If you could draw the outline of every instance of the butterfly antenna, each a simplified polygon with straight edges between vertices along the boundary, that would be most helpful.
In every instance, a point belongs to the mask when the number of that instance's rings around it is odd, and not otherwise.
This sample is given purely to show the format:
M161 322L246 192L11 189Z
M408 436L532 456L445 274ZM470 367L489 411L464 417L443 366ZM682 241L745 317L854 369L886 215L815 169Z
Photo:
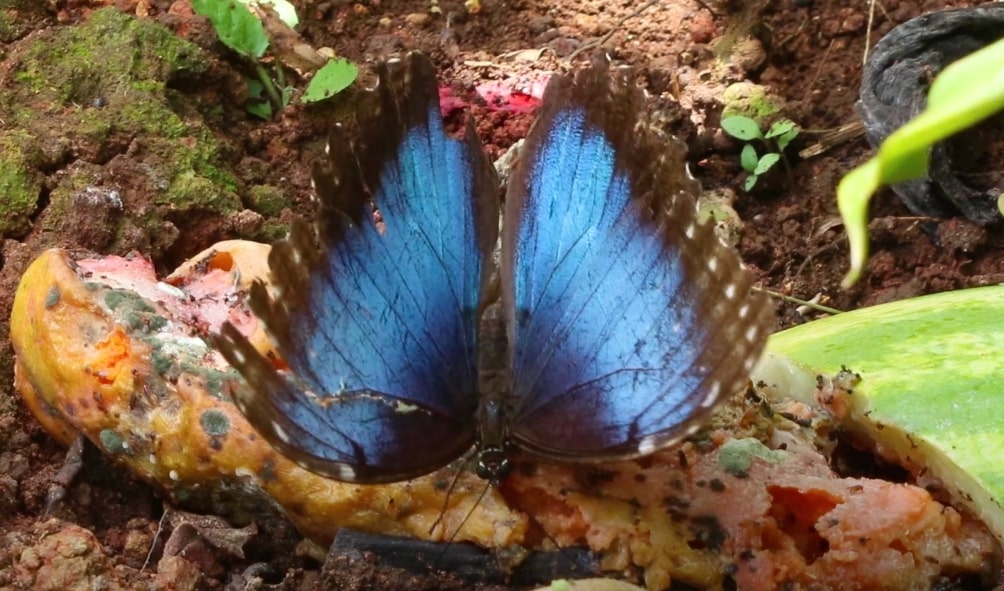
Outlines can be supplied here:
M486 481L485 485L468 512L458 526L449 537L444 540L442 548L433 565L433 570L439 570L439 565L442 564L448 550L451 548L460 532L472 516L474 512L481 503L492 485ZM450 489L447 493L447 499L455 484L459 481L460 470L458 471L456 476ZM445 507L433 527L442 521L443 515L445 515L446 507ZM430 527L430 534L432 530Z
M492 484L486 481L483 488L468 512L450 537L448 542L453 543L459 533L472 516L475 511L481 503L489 490L492 486Z
M568 567L564 570L559 570L565 567L555 562L552 566L556 572L561 572L563 576L571 576L564 573L574 573L577 577L590 576L597 576L600 571L597 563L589 564L588 561L596 561L593 551L586 542L585 548L587 559L581 554L575 554L582 551L582 546L563 546L551 535L540 521L530 511L524 511L547 540L551 542L558 554L566 560Z
M551 542L559 553L572 564L577 564L576 558L568 552L566 548L562 547L558 542L547 530L540 521L536 519L532 513L528 513L529 518L536 524L546 539Z
M462 469L457 469L446 491L444 498L443 506L440 513L434 522L430 527L427 534L431 537L436 527L442 524L444 516L448 509L450 498L458 483L462 473ZM454 536L457 535L455 531Z

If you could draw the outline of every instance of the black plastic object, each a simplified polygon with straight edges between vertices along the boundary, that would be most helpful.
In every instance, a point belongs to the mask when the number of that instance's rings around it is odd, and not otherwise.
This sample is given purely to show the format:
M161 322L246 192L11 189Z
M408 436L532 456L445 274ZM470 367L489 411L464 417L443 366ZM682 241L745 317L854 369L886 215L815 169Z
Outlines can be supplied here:
M930 13L912 19L894 28L876 44L865 66L858 105L864 122L866 136L870 144L877 148L885 138L923 110L930 82L946 65L1004 37L1004 3L993 3L972 8L954 9ZM948 217L961 213L975 222L986 224L1002 219L996 202L1004 187L978 187L986 182L974 183L975 176L963 171L972 168L972 162L953 161L953 155L964 151L971 154L974 146L965 143L985 142L985 137L964 133L932 146L928 178L901 183L892 187L911 211L920 215Z
M381 566L395 568L418 574L431 574L435 571L445 572L471 584L507 584L518 586L547 584L555 579L566 578L573 579L600 575L599 558L586 548L563 548L558 551L521 553L517 558L513 552L487 550L469 543L443 543L365 533L353 530L342 529L337 533L328 553L328 563L340 557L360 561L365 553L373 553Z

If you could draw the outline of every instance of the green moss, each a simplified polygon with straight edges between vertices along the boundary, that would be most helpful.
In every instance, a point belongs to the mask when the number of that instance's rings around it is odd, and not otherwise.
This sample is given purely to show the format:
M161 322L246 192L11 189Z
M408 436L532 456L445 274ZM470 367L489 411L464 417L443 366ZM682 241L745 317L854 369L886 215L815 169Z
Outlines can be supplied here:
M192 131L180 118L177 114L170 110L165 108L163 94L152 91L133 90L136 99L141 99L122 105L115 114L117 123L127 129L145 133L163 140L176 140L190 135Z
M745 81L732 84L726 88L722 94L722 101L723 105L722 118L737 115L749 117L761 123L761 129L765 128L765 123L773 116L781 112L784 106L782 99L771 95L766 87Z
M21 167L15 155L5 153L0 156L0 235L4 238L18 238L24 235L30 227L30 217L36 206L41 183Z
M63 170L56 185L50 189L48 208L36 223L48 237L69 233L79 238L88 237L87 247L94 248L106 245L115 231L118 222L116 214L121 212L121 200L117 211L105 210L88 206L81 202L81 197L89 194L96 189L95 180L102 178L103 170L99 165L78 161L72 166ZM96 241L98 232L107 236L103 241Z
M275 220L267 219L261 225L252 231L242 235L243 238L265 243L272 243L287 238L289 233L289 224L276 219Z
M40 2L36 0L0 0L0 43L11 43L32 31L43 27L42 23L50 19L50 15L47 11L47 2Z
M53 94L66 103L87 104L99 96L110 100L114 95L127 94L135 81L150 80L169 81L176 78L206 71L208 64L199 47L177 37L168 29L152 21L135 19L111 7L94 12L88 20L79 26L57 29L39 38L29 49L22 61L22 68L16 75L17 81L31 84L33 92L44 94Z
M21 238L30 228L30 219L36 209L44 177L35 169L39 158L38 150L33 148L23 132L0 133L0 238Z
M158 202L176 209L208 211L223 214L234 213L241 210L243 206L238 196L234 193L193 172L185 172L172 181L166 193Z
M127 218L141 220L144 227L116 233L111 250L121 241L126 249L136 247L136 235L164 236L165 219L178 219L191 209L225 215L241 209L238 180L224 165L228 151L206 127L192 97L171 89L172 83L186 78L195 79L208 70L208 58L203 51L155 22L133 18L110 8L95 11L86 22L74 27L47 29L25 45L11 84L0 95L0 116L11 128L24 130L31 152L42 155L35 161L14 150L0 149L0 234L15 236L27 232L46 171L64 168L70 149L83 161L103 161L130 145L129 159L139 162L149 177L148 191L163 190L153 209L132 201L128 192L122 196L126 207L135 206L142 211L129 211ZM43 216L47 231L58 232L59 211ZM52 208L66 205L53 201Z
M288 198L284 192L276 187L268 185L258 185L250 188L248 192L248 199L250 208L266 217L275 217L279 216L284 208L289 207L290 203Z
M20 29L16 17L16 11L5 9L0 9L0 42L9 43L16 39L20 34Z

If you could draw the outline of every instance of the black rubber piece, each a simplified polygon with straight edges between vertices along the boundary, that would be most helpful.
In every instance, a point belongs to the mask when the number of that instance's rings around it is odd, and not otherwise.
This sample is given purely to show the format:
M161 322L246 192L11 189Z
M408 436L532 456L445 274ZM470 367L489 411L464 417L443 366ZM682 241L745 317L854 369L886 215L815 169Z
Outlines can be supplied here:
M931 81L948 64L1004 37L1004 3L993 3L972 8L952 9L922 15L897 26L876 44L864 68L858 106L864 122L866 138L876 149L885 138L923 110ZM973 188L964 175L959 174L951 159L953 142L966 142L963 134L937 144L932 149L928 178L896 184L893 189L911 211L920 215L939 217L950 217L959 213L978 223L987 224L1002 219L996 203L1004 186L989 190Z
M586 548L566 548L551 552L533 552L517 558L503 551L490 551L468 543L442 543L372 534L343 529L337 533L328 553L328 563L337 558L362 559L364 553L371 553L377 557L380 565L419 574L428 574L439 570L469 583L506 584L520 586L524 585L547 584L553 580L562 578L573 579L600 575L599 558Z

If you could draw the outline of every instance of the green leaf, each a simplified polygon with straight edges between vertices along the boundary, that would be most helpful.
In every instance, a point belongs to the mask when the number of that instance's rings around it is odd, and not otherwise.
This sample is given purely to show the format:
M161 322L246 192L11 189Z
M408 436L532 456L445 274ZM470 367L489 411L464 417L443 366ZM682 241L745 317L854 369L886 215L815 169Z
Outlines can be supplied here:
M782 136L791 133L793 130L797 135L798 127L793 121L787 119L782 119L775 121L767 132L764 137L768 139Z
M248 102L245 106L245 110L250 114L264 120L268 120L271 119L273 111L270 102L266 101L260 102Z
M1004 109L1004 38L951 64L937 76L930 89L926 109L915 118L886 138L875 157L847 174L838 185L837 202L847 230L851 249L851 267L843 282L844 287L852 286L859 278L867 259L867 205L877 188L884 184L894 184L927 176L930 151L932 145Z
M752 174L758 176L764 174L774 166L780 159L780 154L776 153L767 153L760 158Z
M749 174L744 183L744 190L748 192L754 187L759 177L753 174Z
M720 123L723 130L731 136L744 141L763 138L759 125L756 121L748 117L738 115L723 118Z
M264 86L260 80L253 78L245 78L248 93L248 97L252 99L259 100L263 99L265 96L265 91Z
M772 124L772 125L765 135L765 139L773 139L777 146L779 152L783 152L789 144L799 133L800 129L794 122L788 119L781 119Z
M239 53L257 60L263 56L268 47L269 42L263 26L259 20L245 5L232 1L210 0L192 0L191 4L193 9L196 13L209 19L221 41L230 48Z
M262 119L267 120L271 118L273 112L272 107L266 96L264 86L259 80L253 79L247 79L248 97L248 101L244 109L249 113Z
M768 384L767 393L816 405L817 375L835 375L843 365L862 376L847 399L850 409L837 428L847 430L860 440L873 441L878 448L945 484L943 490L985 523L999 539L1004 539L1004 473L1001 462L1004 452L1004 404L1000 404L1004 369L996 357L1004 348L1004 287L994 286L938 294L861 309L801 325L770 336L766 354L752 374L752 382Z
M745 171L751 174L755 172L759 159L759 158L755 148L752 144L746 144L743 148L740 155L740 164Z
M840 180L837 190L837 204L847 232L850 254L850 268L841 285L846 289L856 283L863 271L867 258L868 249L867 220L868 205L871 197L881 184L881 162L876 158L872 158L862 165L852 170Z
M344 59L330 61L317 71L307 87L301 98L302 102L309 103L324 100L342 91L352 84L358 75L358 66Z
M793 139L794 140L798 135L799 130L796 128L785 133L775 138L776 143L780 152L784 152L784 151Z

